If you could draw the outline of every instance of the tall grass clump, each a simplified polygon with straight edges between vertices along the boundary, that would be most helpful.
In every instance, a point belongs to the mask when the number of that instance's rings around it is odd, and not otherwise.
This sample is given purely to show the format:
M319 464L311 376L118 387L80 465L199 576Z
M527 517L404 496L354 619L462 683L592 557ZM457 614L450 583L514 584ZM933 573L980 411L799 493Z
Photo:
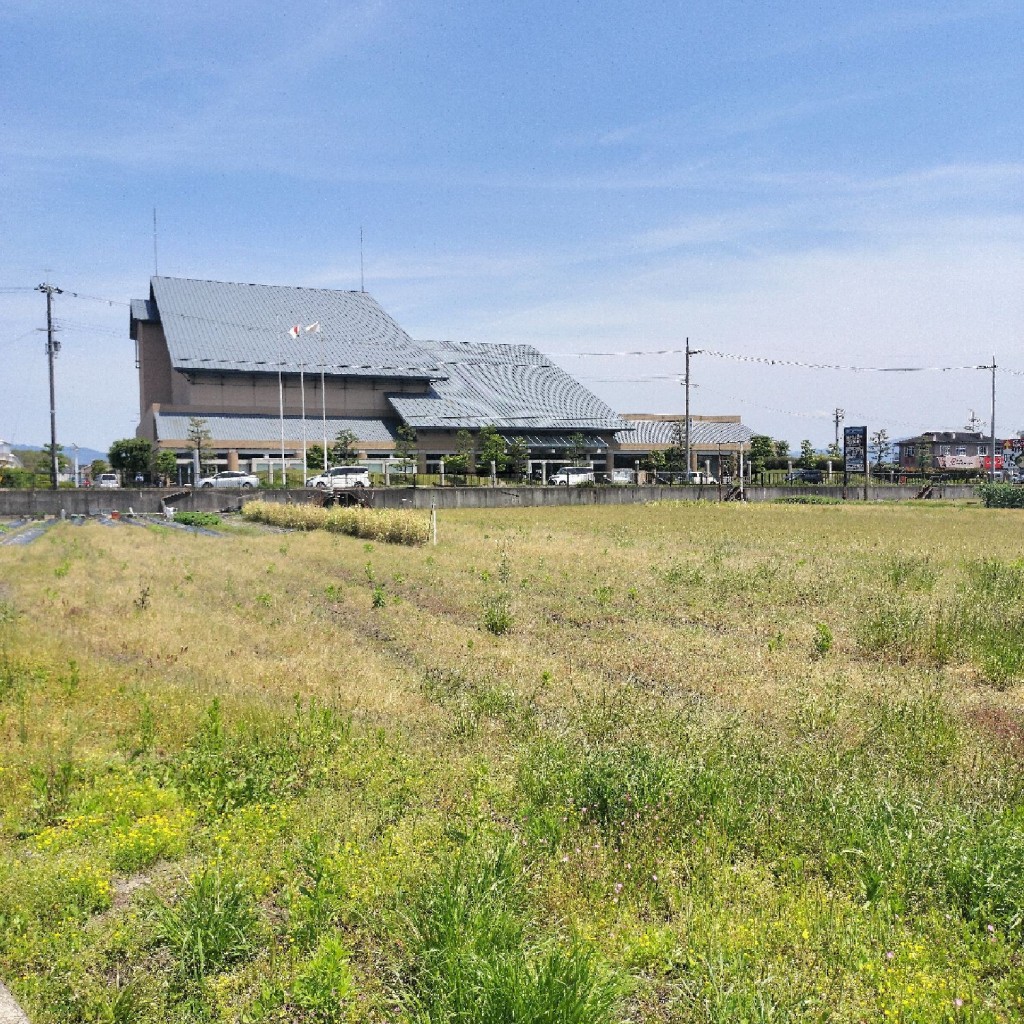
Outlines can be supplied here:
M208 815L217 815L241 806L297 796L329 776L332 756L350 737L351 720L313 699L306 707L297 699L292 717L260 729L248 724L231 730L223 722L218 700L212 702L194 737L168 766L161 766L186 799Z
M256 500L245 503L241 513L247 519L283 528L301 530L321 529L375 541L411 545L425 544L429 536L429 516L422 512L410 510L370 509L356 506L327 508L297 504L281 504Z
M169 948L176 961L179 974L186 981L199 982L208 974L248 956L252 950L258 926L258 919L252 895L240 880L229 874L210 868L191 877L175 905L157 907L154 912L155 931L160 942Z
M588 948L574 940L565 945L533 935L528 927L525 902L521 889L522 865L509 845L480 850L469 846L443 866L417 899L406 921L410 962L405 980L404 1000L411 1020L420 1024L599 1024L611 1020L619 989Z

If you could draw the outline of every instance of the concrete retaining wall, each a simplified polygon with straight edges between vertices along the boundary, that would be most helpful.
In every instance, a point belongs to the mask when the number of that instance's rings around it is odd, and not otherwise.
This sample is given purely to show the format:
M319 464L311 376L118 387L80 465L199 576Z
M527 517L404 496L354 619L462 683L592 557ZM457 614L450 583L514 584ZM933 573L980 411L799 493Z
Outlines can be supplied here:
M85 488L55 490L0 490L0 516L17 517L102 514L114 511L158 514L167 505L179 509L215 512L240 508L241 503L256 497L275 502L309 502L313 491L206 489L187 491L150 488L136 489L107 489ZM718 487L666 487L660 486L575 488L555 487L496 487L395 488L369 490L363 497L376 508L430 508L432 503L440 509L558 506L571 505L612 505L666 501L720 500ZM842 498L842 487L807 486L803 487L748 487L747 501L760 502L801 495ZM868 501L895 501L915 499L919 488L904 486L879 486L869 488ZM976 496L973 486L935 486L932 497L938 499L962 499ZM848 488L848 500L863 500L863 489Z

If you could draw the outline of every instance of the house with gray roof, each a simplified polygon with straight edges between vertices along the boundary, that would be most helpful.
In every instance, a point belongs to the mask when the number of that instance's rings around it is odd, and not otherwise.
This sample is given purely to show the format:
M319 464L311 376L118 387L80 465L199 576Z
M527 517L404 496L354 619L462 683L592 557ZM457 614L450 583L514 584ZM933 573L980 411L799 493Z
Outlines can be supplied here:
M130 323L140 381L140 424L136 434L187 457L189 419L203 418L220 464L232 469L300 458L303 445L334 439L340 430L352 431L360 457L386 459L394 450L399 426L415 429L421 470L432 469L443 456L455 453L457 432L495 426L507 439L524 438L533 457L557 460L582 441L598 469L607 466L616 433L629 430L629 424L564 371L531 346L415 341L365 292L158 277L151 278L149 297L131 302Z
M728 474L734 461L733 457L741 450L748 450L755 432L742 423L739 415L690 415L690 430L691 469L703 469L708 466L712 473L719 476ZM668 414L625 413L621 415L630 429L615 433L613 444L614 467L631 468L644 461L653 451L666 451L679 445L685 434L685 414Z

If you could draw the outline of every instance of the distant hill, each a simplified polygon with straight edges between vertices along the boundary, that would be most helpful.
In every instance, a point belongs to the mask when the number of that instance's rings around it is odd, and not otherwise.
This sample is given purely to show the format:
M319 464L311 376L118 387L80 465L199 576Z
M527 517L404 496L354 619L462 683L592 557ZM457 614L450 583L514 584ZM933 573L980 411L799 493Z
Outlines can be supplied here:
M79 446L78 453L78 460L80 465L87 465L97 459L107 460L107 452ZM38 445L20 444L13 442L9 442L11 449L15 453L19 451L42 451L44 446ZM64 454L73 460L75 456L74 450L67 445L64 449Z

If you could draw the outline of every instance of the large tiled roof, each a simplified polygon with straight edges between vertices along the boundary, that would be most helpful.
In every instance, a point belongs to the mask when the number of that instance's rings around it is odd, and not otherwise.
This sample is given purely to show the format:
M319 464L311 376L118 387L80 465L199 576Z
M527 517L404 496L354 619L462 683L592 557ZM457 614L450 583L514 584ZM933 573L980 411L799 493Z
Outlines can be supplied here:
M441 373L429 352L419 345L365 292L233 283L163 277L151 279L151 301L144 307L138 299L132 305L132 336L140 319L153 319L154 311L162 324L172 365L176 370L257 371L298 371L302 362L309 369L348 376L433 379ZM297 341L288 336L290 326L320 322L321 333L302 333Z
M269 444L279 443L281 436L281 419L273 416L224 414L202 416L215 446L218 441L236 441ZM340 431L351 431L361 443L381 443L387 444L394 441L393 429L384 420L368 418L346 418L328 417L326 425L328 438L333 441ZM188 437L189 414L156 413L156 440L182 440ZM301 443L303 436L303 422L300 417L286 416L284 422L286 443ZM306 419L305 435L309 444L323 438L324 427L322 418L311 416Z
M422 395L391 394L387 397L396 411L408 424L417 429L476 429L492 425L504 431L605 431L623 429L624 421L587 389L535 349L525 345L484 344L430 341L418 342L443 368L445 379L435 381L430 390Z
M755 434L750 428L738 422L707 421L692 419L691 424L691 446L748 443ZM633 430L616 433L617 444L630 446L671 445L675 443L678 421L636 419L628 420Z

